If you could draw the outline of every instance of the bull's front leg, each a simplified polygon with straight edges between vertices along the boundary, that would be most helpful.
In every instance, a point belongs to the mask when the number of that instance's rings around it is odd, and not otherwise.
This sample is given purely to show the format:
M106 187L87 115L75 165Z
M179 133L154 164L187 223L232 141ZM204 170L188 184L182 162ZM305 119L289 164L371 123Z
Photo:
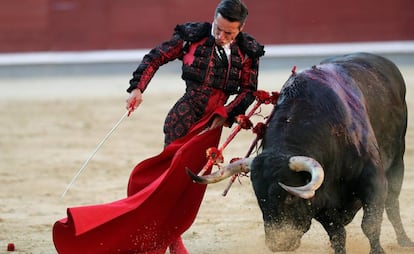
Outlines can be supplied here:
M377 168L372 165L365 169L361 178L360 193L364 212L361 226L364 233L367 237L369 241L371 249L370 254L380 254L385 253L380 243L380 239L381 227L384 209L385 199L387 191L387 182L381 168Z
M385 252L381 246L380 241L380 234L381 230L382 216L384 209L383 207L372 206L366 205L368 206L364 206L364 213L361 226L364 233L367 237L369 241L371 249L370 254L381 254Z
M328 234L330 240L331 246L334 250L336 254L346 254L345 243L346 245L346 231L343 225L337 224L335 221L335 223L331 220L327 220L325 219L330 217L324 217L324 219L318 219L318 220L322 225Z

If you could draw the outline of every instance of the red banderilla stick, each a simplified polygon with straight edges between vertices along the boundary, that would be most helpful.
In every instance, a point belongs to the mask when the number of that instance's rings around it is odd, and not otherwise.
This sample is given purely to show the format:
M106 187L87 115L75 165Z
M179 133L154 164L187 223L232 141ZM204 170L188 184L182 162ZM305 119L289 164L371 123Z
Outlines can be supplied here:
M224 191L223 190L222 196L226 196L228 192L235 180L238 176L238 174L234 174L230 179L229 183L228 184ZM259 139L259 138L257 135L256 137L253 141L249 148L249 149L246 154L244 158L248 158L251 154L251 151L252 153L254 147L256 146ZM265 122L265 126L267 126L273 114L273 110L270 115L266 120Z
M239 123L233 130L229 136L219 149L220 153L222 153L225 148L234 138L241 129L241 127ZM208 160L206 164L198 174L198 176L202 176L210 167L214 165L215 161L211 160ZM252 108L246 116L248 120L254 113L255 113L257 109L261 104L261 102L259 101L257 101L253 108Z

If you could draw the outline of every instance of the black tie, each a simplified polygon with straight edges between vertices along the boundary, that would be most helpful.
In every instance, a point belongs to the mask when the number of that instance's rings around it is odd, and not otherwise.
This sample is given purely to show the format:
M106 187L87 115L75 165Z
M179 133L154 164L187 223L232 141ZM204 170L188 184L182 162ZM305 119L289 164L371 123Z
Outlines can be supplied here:
M217 48L219 55L219 56L223 63L226 65L228 64L228 61L227 56L223 47L222 46L218 46L217 44Z

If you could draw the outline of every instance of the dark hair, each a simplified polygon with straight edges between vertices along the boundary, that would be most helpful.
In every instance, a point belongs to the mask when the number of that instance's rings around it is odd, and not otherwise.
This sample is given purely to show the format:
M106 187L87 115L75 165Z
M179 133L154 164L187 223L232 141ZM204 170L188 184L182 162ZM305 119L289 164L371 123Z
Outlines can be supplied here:
M218 5L215 12L215 18L219 13L225 19L231 22L240 22L242 26L243 25L248 15L248 10L244 3L242 1L238 0L222 0Z

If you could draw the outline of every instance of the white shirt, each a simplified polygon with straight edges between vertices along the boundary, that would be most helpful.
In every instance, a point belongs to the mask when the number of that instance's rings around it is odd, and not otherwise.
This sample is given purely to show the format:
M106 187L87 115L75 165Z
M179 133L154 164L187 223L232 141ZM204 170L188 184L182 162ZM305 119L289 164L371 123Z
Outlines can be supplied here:
M227 59L230 59L230 55L231 51L230 46L232 42L232 41L224 45L222 45L222 46L227 56ZM211 31L211 35L215 38L214 30L214 26L212 25ZM219 53L218 51L217 53Z

